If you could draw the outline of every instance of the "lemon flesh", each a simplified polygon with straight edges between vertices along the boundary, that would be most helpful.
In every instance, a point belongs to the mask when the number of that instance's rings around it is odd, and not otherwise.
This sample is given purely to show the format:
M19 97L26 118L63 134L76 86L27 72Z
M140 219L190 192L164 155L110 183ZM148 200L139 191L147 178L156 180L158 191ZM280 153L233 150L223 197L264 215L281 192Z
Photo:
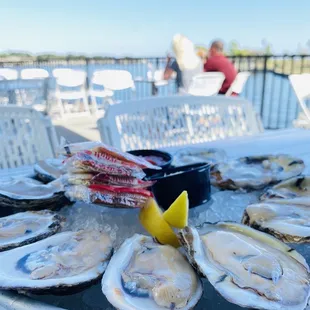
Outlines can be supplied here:
M164 220L168 223L173 227L181 229L188 225L188 220L189 204L187 191L183 191L178 197L171 205L168 210L165 211L163 215Z
M179 247L180 244L176 235L170 225L165 221L163 217L163 213L156 202L153 198L149 198L144 207L140 211L139 218L142 225L149 234L155 238L156 238L159 243L164 244L168 244L175 247Z

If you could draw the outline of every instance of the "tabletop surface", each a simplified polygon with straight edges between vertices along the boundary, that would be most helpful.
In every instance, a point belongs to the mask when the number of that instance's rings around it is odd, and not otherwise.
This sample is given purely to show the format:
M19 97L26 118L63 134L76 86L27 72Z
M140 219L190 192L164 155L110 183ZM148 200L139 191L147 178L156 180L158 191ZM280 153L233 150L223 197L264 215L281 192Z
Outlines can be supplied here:
M212 147L224 149L231 158L250 155L277 154L288 154L303 159L306 165L305 174L310 174L310 130L291 129L287 130L270 131L257 136L248 136L216 141L189 147ZM106 208L94 205L87 205L83 203L76 203L72 206L63 208L60 213L68 218L64 230L84 228L91 228L101 226L115 238L117 245L135 233L145 233L138 220L138 210L125 210ZM213 189L212 202L190 210L190 217L189 221L191 225L196 225L206 221L211 222L222 220L227 220L240 222L244 209L248 204L257 202L261 191L248 192L220 191ZM101 309L112 310L113 308L107 301L101 290L100 283L76 294L67 296L54 296L50 295L40 296L30 295L34 299L61 308L72 310L97 310ZM205 279L204 284L204 292L202 297L195 309L239 310L244 309L223 299ZM2 170L0 174L1 179L19 175L33 175L32 166ZM310 245L290 245L295 248L310 262ZM30 299L22 298L20 302L16 301L13 306L21 305L14 309L26 309ZM173 153L181 148L167 148L166 150ZM46 309L41 305L37 304L31 309ZM0 293L0 308L4 302L3 295ZM10 299L18 295L9 295Z

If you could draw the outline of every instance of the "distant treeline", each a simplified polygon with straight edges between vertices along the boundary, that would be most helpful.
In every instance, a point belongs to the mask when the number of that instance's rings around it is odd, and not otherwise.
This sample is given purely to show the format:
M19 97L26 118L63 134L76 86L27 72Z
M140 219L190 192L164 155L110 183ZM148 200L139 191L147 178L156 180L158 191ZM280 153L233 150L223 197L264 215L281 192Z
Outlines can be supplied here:
M103 60L114 59L113 57L101 56L94 56L88 57L82 54L71 54L63 55L48 53L34 55L28 52L20 51L9 51L0 53L0 59L10 61L22 61L26 60L33 61L41 61L64 60L87 60L88 58L97 61ZM231 41L227 47L225 51L226 54L232 56L237 56L264 55L272 55L272 48L271 44L266 41L262 42L262 49L257 50L253 50L245 49L241 48L237 41ZM206 57L208 52L208 48L204 45L196 45L197 52L202 58ZM137 57L121 57L121 59L134 61Z
M25 52L0 52L0 59L6 61L37 61L68 60L72 61L77 60L85 60L90 59L96 61L114 59L113 57L103 56L93 56L89 57L85 55L81 54L69 54L65 55L51 54L43 54L33 55L29 53ZM122 60L133 60L137 59L141 60L141 58L129 57L122 57Z
M95 61L106 60L113 60L116 58L109 56L88 56L81 54L71 54L63 55L48 53L44 53L35 55L29 52L9 50L5 52L0 52L0 60L9 61L39 61L66 60L64 61L73 60L85 60L90 59ZM229 56L244 56L267 55L273 55L274 53L271 43L266 39L262 39L260 48L251 49L242 47L238 41L234 40L230 41L225 47L225 54ZM304 44L299 44L296 50L295 54L300 55L310 55L310 39ZM198 55L202 58L206 58L208 53L208 46L203 44L199 45L196 45L196 50ZM128 60L131 62L139 62L144 58L138 57L120 57L124 60ZM291 54L290 52L286 51L284 53L285 55Z

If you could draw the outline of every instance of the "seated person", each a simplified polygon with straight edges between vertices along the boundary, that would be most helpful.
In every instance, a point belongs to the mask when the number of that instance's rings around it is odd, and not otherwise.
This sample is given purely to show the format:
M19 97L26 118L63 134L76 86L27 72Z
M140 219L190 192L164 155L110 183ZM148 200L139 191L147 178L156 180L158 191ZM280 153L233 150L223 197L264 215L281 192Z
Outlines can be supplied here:
M223 43L220 41L214 41L211 45L209 52L209 56L204 66L204 72L221 72L225 75L225 79L221 88L218 94L225 94L235 79L237 74L237 72L233 64L223 53Z
M197 74L202 73L202 64L201 59L197 56L194 45L188 38L182 35L178 34L173 37L172 44L176 60L172 60L170 56L167 57L167 64L164 73L164 79L167 80L171 78L174 72L176 73L176 80L178 91L183 91L187 92L193 76Z

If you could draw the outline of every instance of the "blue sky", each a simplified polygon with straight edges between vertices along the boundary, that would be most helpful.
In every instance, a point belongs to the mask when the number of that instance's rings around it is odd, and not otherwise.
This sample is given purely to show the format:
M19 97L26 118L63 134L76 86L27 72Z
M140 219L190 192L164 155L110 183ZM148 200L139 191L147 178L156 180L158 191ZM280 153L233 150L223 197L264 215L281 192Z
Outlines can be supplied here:
M227 44L232 40L237 40L243 48L260 48L263 38L272 43L273 49L277 54L286 51L295 52L298 44L305 46L310 37L310 0L259 0L255 1L237 0L220 0L216 1L202 0L158 0L154 1L148 0L82 0L52 0L48 1L26 0L14 0L6 1L0 0L0 18L1 22L0 43L0 50L26 50L34 53L45 52L54 52L63 53L67 52L119 56L164 56L169 49L172 36L176 33L182 33L188 36L195 44L208 44L213 38L222 38Z

